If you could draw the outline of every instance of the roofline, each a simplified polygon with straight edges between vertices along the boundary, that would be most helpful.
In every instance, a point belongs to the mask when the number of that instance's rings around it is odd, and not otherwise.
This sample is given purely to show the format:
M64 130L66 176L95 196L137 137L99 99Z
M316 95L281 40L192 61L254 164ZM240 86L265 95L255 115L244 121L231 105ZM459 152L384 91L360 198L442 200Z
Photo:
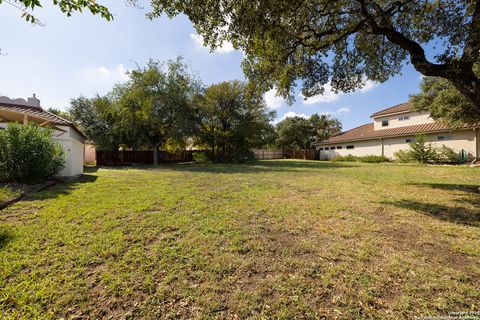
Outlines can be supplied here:
M36 111L40 109L43 112L47 113L64 121L68 123L58 123L50 121L52 123L59 126L68 126L74 128L83 138L87 139L87 137L76 127L72 121L65 119L42 108L33 106L19 104L5 103L0 103L0 106L15 107L21 107Z
M438 130L422 132L418 132L409 134L402 134L390 135L378 137L363 138L346 140L333 142L321 142L317 144L317 146L322 145L327 145L343 143L359 141L381 140L382 139L396 137L409 136L413 136L418 134L427 133L425 134L444 132L448 132L464 130L474 130L480 128L480 126L476 125L475 126L463 128L454 128ZM351 129L352 130L356 128Z
M412 110L407 110L403 111L400 111L389 113L379 115L375 115L375 113L370 116L370 118L374 119L376 118L388 116L400 114L415 112L419 112L420 111Z

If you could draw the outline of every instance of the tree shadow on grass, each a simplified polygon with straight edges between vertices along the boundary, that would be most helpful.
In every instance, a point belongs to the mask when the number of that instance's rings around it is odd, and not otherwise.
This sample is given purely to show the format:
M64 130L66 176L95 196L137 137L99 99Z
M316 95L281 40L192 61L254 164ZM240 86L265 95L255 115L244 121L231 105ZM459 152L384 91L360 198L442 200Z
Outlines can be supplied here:
M452 201L458 205L448 205L437 203L431 203L408 199L403 199L395 201L381 202L384 204L419 212L441 220L471 226L480 227L480 194L478 185L447 184L439 183L414 183L413 185L421 187L427 187L433 189L438 189L452 192L453 195L458 197Z
M114 166L108 166L102 167L111 170L126 170L130 169L151 170L161 170L163 169L175 171L214 173L228 174L249 173L288 172L297 173L314 172L318 170L345 168L357 167L358 165L343 163L320 161L305 161L301 160L297 161L266 160L256 162L240 164L206 163L176 163L153 165Z
M13 241L13 235L7 231L3 230L0 230L0 250L4 248L12 239Z

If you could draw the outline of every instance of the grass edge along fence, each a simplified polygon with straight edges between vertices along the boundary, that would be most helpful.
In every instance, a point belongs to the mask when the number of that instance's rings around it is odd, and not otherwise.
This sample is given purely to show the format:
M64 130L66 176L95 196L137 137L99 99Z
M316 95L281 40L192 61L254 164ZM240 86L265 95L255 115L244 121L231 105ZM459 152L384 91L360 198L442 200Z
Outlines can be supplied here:
M256 159L259 160L287 159L298 159L315 160L319 160L319 151L314 149L301 149L297 150L293 149L252 149Z
M96 150L96 160L98 166L105 165L113 165L142 164L153 164L153 151L142 151L124 150L115 152L111 151L104 151ZM193 154L198 153L209 153L204 150L184 150L175 153L171 152L161 151L159 153L159 163L168 163L191 162L193 161Z

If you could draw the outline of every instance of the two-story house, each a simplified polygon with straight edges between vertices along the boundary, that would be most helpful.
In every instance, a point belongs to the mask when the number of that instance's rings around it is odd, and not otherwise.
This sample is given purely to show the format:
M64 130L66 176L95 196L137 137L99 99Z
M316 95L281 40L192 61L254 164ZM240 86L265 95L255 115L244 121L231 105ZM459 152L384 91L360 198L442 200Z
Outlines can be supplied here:
M396 151L409 149L409 142L414 141L416 134L424 134L426 141L437 147L444 145L452 148L458 152L465 151L469 160L480 159L480 124L474 125L464 125L457 128L453 128L433 120L428 112L418 112L410 109L411 103L404 103L379 111L371 115L372 122L341 133L321 142L317 147L320 151L320 159L328 159L338 155L345 156L350 154L356 156L375 155L388 157L393 159Z

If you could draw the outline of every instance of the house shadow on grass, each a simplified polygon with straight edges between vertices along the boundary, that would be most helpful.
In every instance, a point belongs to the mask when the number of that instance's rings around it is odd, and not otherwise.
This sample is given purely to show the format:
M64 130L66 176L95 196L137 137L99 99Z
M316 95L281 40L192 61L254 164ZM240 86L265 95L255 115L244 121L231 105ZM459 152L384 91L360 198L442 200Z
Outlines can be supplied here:
M307 161L301 160L295 161L273 160L262 161L240 164L208 163L164 163L157 166L153 165L112 166L104 166L110 170L126 170L130 169L149 170L163 170L161 169L176 171L196 172L228 174L249 173L247 174L256 173L281 172L302 173L320 171L320 170L357 167L353 164L319 161Z
M21 200L24 201L40 200L47 199L56 198L62 195L67 195L71 193L71 191L77 188L81 185L93 183L99 178L95 175L89 174L83 174L83 175L75 179L64 182L58 182L51 186L45 189L35 193L28 194Z
M420 184L409 184L421 187L427 187L433 189L438 189L448 191L457 197L453 201L455 205L448 205L436 203L423 202L411 199L403 199L395 201L381 202L384 204L391 205L400 208L416 211L441 220L470 226L480 227L480 194L478 185L444 184L438 183L424 183Z

